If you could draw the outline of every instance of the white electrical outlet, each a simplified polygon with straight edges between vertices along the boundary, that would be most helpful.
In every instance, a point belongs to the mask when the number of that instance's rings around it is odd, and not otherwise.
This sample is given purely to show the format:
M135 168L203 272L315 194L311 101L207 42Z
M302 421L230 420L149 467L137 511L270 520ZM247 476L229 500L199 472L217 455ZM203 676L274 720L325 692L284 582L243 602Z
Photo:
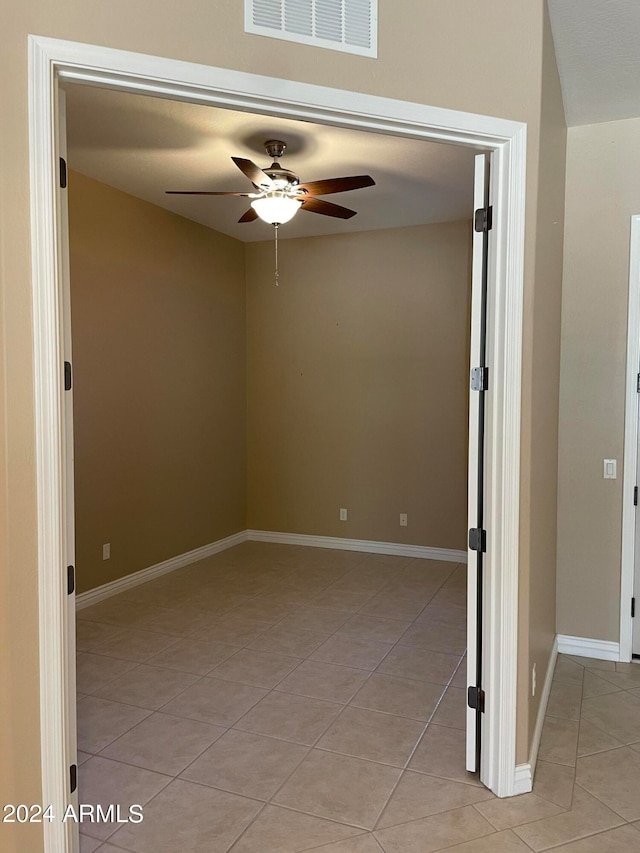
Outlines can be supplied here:
M340 508L339 513L340 522L341 521L347 521L347 515L348 517L347 509L345 508Z
M408 522L407 515L406 513L400 513L400 526L403 527L407 527Z
M110 543L105 543L107 544L103 544L103 560L107 560L110 559Z
M536 667L536 663L534 663L532 669L532 688L531 686L532 693L532 697L536 695L537 682Z

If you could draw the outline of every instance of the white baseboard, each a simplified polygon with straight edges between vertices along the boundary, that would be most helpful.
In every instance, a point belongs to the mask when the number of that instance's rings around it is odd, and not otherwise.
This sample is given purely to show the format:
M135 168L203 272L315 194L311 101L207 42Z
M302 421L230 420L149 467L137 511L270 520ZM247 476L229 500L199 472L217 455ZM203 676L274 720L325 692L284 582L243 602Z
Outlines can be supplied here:
M463 563L467 563L467 551L429 547L409 544L350 539L339 537L320 536L257 530L246 530L248 540L266 542L362 552Z
M466 562L468 552L411 545L298 534L281 533L268 531L244 530L225 538L169 559L78 595L76 599L76 609L80 610L139 585L208 557L246 541L256 541L366 552L457 562Z
M169 559L78 595L76 599L76 609L80 610L134 587L218 553L241 543L247 541L247 531L245 530Z
M532 791L535 770L542 732L551 690L558 652L558 636L556 635L547 666L541 694L539 707L530 750L529 761L524 764L517 765L515 769L514 786L514 796Z
M616 661L620 661L620 644L616 642L599 640L559 634L558 637L558 652L564 654L578 656L589 657L598 659Z

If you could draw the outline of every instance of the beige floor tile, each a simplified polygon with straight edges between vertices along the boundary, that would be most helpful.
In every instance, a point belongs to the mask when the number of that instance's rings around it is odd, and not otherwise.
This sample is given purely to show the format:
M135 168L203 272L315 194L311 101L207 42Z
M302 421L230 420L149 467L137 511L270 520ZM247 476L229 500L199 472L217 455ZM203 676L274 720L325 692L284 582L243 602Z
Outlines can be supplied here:
M400 771L395 768L333 753L313 749L274 798L275 803L308 813L367 829L372 828L399 778Z
M80 700L77 704L77 711L78 747L88 753L95 754L129 730L148 716L152 711L89 696Z
M575 772L575 768L547 762L539 759L536 764L533 788L533 792L565 809L570 809L572 801Z
M539 758L553 763L574 766L576 758L579 723L576 721L547 716L545 718L539 750Z
M248 644L248 647L256 650L291 656L301 659L305 658L318 648L325 639L324 634L297 628L285 628L275 625L255 640Z
M577 763L576 774L576 782L628 821L640 819L640 753L627 747L623 747L580 758Z
M183 691L183 692L163 707L163 712L189 718L216 725L231 726L244 714L268 693L263 689L207 677Z
M318 748L401 767L406 763L424 727L423 722L378 712L348 706L317 743Z
M269 799L303 759L308 751L305 747L285 741L230 729L210 747L181 774L183 779L212 786L231 792L263 800Z
M361 609L362 614L397 620L412 621L417 617L428 602L429 596L421 598L409 595L398 596L397 594L387 593L383 590L364 605Z
M77 756L77 760L78 766L80 766L87 761L91 757L91 753L86 753L78 749Z
M494 827L471 806L461 808L446 812L400 825L375 831L375 835L387 853L430 853L448 848L454 845L494 833Z
M85 695L92 694L137 665L133 662L91 653L79 652L76 658L76 683L77 691Z
M567 658L587 668L594 669L601 669L615 671L616 666L615 662L588 657L566 655Z
M441 701L433 718L435 724L441 725L463 730L466 728L467 692L465 689L450 687L446 691Z
M220 663L233 655L238 651L238 647L221 643L187 639L179 639L168 648L154 655L148 662L151 665L202 675L208 674Z
M175 779L147 805L144 811L144 821L135 825L127 825L114 834L112 842L136 853L221 853L225 853L261 808L261 804L257 801L182 780Z
M456 729L430 724L410 763L409 768L431 775L472 784L480 785L476 775L465 770L465 733Z
M312 745L328 727L343 707L339 704L281 692L272 692L259 702L234 725L236 729L279 738L301 744Z
M486 802L477 803L475 807L492 825L496 830L500 831L560 814L564 811L561 807L533 793L501 799L496 798Z
M131 764L150 770L174 776L179 773L225 732L225 728L161 713L154 713L107 747L101 752L101 756Z
M395 643L405 632L409 626L409 622L356 614L348 619L339 629L340 634L367 640L375 640L388 643Z
M325 607L330 609L349 613L353 613L359 610L371 599L372 593L368 591L356 591L352 592L344 590L330 588L320 593L310 602L311 606L320 607Z
M584 664L579 663L561 654L557 657L553 680L559 682L581 686L582 685L585 671Z
M458 656L401 645L396 645L378 667L378 671L393 675L427 681L438 684L447 685L459 661Z
M414 646L434 651L445 652L459 657L465 652L467 641L466 630L448 626L443 624L415 623L407 629L401 640L403 645Z
M452 687L456 687L462 689L467 689L467 675L466 656L460 664L453 678L450 683Z
M406 770L377 824L377 828L383 828L412 821L468 805L493 800L495 796L486 788L434 777Z
M369 676L369 671L308 660L302 662L297 668L278 685L277 690L290 693L342 703L346 703L353 697Z
M156 710L195 682L199 676L188 673L143 664L139 665L112 681L106 686L95 692L96 696L140 707Z
M363 834L362 829L268 804L247 830L232 847L230 853L297 853Z
M452 628L456 628L462 630L466 630L466 606L460 606L452 604L441 604L434 600L420 613L416 620L416 624L445 625Z
M588 669L585 672L583 687L583 698L589 698L605 694L617 692L622 689L600 677L600 672Z
M127 816L130 805L135 804L144 806L171 781L170 777L136 767L94 756L80 768L78 779L78 803L100 805L105 809L110 805L120 805L122 814ZM118 829L119 823L115 822L86 822L82 824L83 834L96 838L105 839L111 836Z
M506 831L486 836L467 842L447 848L447 853L530 853L530 848L525 844L514 834L512 830L506 830Z
M609 682L615 686L623 690L630 690L640 687L640 665L630 665L633 669L611 672L613 671L602 671L600 674L602 679Z
M282 628L289 629L301 629L321 634L327 638L336 631L350 618L348 613L341 611L334 611L327 608L314 606L306 606L300 608L285 618L279 623Z
M585 720L581 720L579 734L577 755L580 757L597 753L622 746L623 744L592 724Z
M637 742L640 738L640 699L626 692L619 692L585 699L582 705L582 718L592 723L607 733L624 743L630 743Z
M630 826L622 826L569 844L554 848L553 853L636 853L640 848L638 838L634 834L635 830Z
M155 654L171 646L176 643L177 638L166 634L156 633L129 628L126 632L122 633L98 646L96 651L102 654L131 661L145 662Z
M158 607L155 613L147 615L136 621L135 625L138 629L171 635L178 637L191 636L207 626L211 620L211 614L198 609L182 606L178 609Z
M393 646L389 643L362 639L336 634L325 642L311 655L311 659L320 661L370 670L374 670Z
M304 603L305 599L291 599L286 596L274 595L259 596L249 601L233 611L235 615L242 618L247 617L254 618L260 621L269 623L273 625L280 622L280 620L294 612Z
M553 682L550 693L546 713L548 716L579 721L582 697L582 686L571 684L566 684L562 682Z
M428 682L382 674L374 673L366 682L351 701L351 705L358 707L385 712L419 720L427 721L431 715L443 691L442 685L438 685Z
M113 639L123 633L125 629L124 627L105 623L93 622L80 618L84 611L80 611L79 616L76 621L76 646L79 651L93 651L97 647L106 642Z
M94 853L97 849L102 843L101 839L92 838L81 833L79 837L80 849L80 853Z
M576 840L583 837L612 828L621 823L621 818L610 809L576 785L574 789L573 803L570 811L514 828L514 832L535 851L540 851Z
M216 667L211 673L212 677L265 688L272 688L294 669L302 661L297 658L247 649L242 649Z
M124 627L134 626L142 619L157 613L157 606L150 604L118 601L119 595L111 598L81 610L83 620L110 624Z
M203 629L194 634L193 638L205 642L217 642L240 647L244 647L272 627L269 623L252 620L242 619L238 617L234 618L233 612L219 618Z
M314 853L385 853L377 841L372 833L366 833L344 841L337 842L314 849Z

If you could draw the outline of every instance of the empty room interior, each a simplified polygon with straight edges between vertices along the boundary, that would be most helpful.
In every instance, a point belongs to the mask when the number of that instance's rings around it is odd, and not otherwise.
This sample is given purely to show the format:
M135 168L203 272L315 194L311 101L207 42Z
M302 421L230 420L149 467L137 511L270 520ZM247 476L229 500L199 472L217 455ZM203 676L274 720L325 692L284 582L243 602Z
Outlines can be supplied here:
M431 814L435 792L448 809L494 798L465 767L467 478L473 153L462 148L70 85L66 89L74 427L79 795L83 803L144 803L147 844L180 837L186 804L226 851L295 850L330 844L373 831L392 846L403 825ZM263 144L274 137L287 143L280 165L311 181L346 175L371 175L371 185L324 198L357 211L349 220L302 210L277 230L259 219L237 223L251 199L167 194L167 190L241 192L253 190L231 156L270 165ZM140 828L111 822L81 826L81 851L138 849Z

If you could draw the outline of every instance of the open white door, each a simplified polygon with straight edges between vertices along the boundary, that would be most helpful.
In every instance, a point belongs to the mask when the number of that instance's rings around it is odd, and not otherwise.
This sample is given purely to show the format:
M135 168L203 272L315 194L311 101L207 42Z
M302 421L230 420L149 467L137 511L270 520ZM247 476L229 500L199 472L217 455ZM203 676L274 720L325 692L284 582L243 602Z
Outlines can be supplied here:
M467 644L467 689L466 768L472 772L480 769L480 757L484 695L482 687L483 577L483 560L487 545L487 536L484 521L484 447L485 397L488 387L488 369L486 363L487 284L488 280L488 241L491 224L491 208L489 204L489 155L482 154L475 157L473 254L471 312L469 431L468 478L468 520L469 536L468 549Z
M67 603L63 628L63 640L66 644L67 654L67 718L65 722L66 754L69 781L68 804L73 806L76 813L78 806L77 775L76 662L75 521L74 494L73 407L71 333L71 312L67 175L67 154L65 92L57 86L57 154L59 161L59 185L57 194L58 214L60 222L58 252L59 275L61 284L61 303L59 307L63 334L64 362L60 369L64 371L64 389L65 464L64 499L66 523L65 528L64 546L67 571L62 581L65 585ZM75 853L79 850L79 839L78 826L72 819L66 822L68 851Z

